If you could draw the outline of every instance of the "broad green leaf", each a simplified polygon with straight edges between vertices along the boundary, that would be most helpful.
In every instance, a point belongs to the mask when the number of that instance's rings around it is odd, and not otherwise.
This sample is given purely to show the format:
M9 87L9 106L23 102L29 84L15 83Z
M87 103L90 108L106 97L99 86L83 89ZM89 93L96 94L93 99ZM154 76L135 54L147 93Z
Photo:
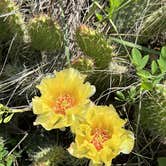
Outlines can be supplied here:
M166 157L161 157L157 159L159 166L166 166Z
M143 57L141 61L141 65L140 65L139 69L143 69L146 65L147 64L149 59L149 55L147 55Z
M165 59L161 57L159 57L161 58L157 61L159 65L159 67L162 73L166 72L166 59Z
M143 79L147 79L152 78L152 77L151 73L145 70L139 70L141 71L137 72L138 76L139 76Z
M142 56L139 50L135 48L133 48L132 51L132 61L135 66L139 68L141 65L142 60Z
M151 70L152 74L155 74L157 72L158 66L156 62L156 61L153 60L151 66Z
M161 55L165 60L166 58L166 47L162 47L161 51Z
M142 55L140 51L138 49L134 48L132 50L132 56L134 61L137 61L142 59Z

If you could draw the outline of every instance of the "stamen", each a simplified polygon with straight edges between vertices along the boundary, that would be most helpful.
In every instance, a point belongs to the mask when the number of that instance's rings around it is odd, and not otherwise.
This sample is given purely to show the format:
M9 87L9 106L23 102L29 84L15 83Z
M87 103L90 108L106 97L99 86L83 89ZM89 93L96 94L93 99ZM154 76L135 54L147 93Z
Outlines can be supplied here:
M70 108L74 106L75 102L74 98L72 97L70 96L72 95L66 94L64 95L62 95L58 97L53 105L54 109L55 114L56 113L65 115L66 114L65 111Z
M109 138L110 140L110 137L108 131L104 129L99 128L95 128L92 132L93 133L91 133L93 137L91 142L95 147L98 151L102 149L103 147L104 142L108 140Z

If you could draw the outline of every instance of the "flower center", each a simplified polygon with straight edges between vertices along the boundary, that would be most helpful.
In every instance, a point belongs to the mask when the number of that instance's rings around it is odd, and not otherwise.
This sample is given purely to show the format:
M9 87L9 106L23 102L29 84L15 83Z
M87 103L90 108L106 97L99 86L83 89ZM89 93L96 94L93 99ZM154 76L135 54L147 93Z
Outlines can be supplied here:
M91 133L93 137L91 142L95 147L98 151L102 149L103 147L104 142L108 140L109 138L110 140L110 136L108 132L109 131L99 128L94 128L96 129L92 130L92 133Z
M65 111L70 108L73 107L73 106L75 102L75 101L71 95L67 94L63 95L62 95L57 98L54 104L54 112L56 113L65 115Z

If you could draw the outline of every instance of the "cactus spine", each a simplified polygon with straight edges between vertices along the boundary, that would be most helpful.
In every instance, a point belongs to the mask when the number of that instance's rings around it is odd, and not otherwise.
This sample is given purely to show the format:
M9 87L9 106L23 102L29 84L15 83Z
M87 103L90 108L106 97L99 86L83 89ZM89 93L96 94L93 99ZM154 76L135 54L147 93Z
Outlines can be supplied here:
M35 17L31 20L30 21L28 25L28 29L31 42L31 46L37 50L44 51L57 51L61 49L63 45L63 34L61 30L61 27L48 16L46 15L42 15Z

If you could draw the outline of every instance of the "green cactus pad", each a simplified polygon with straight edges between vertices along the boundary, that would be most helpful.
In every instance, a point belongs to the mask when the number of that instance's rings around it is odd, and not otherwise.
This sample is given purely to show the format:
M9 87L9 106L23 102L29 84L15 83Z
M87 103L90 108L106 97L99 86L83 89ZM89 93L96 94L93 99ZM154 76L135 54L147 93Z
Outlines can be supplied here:
M142 102L141 113L141 123L144 128L150 131L154 135L159 136L162 138L166 139L166 84L160 84L156 86L156 90L150 95L145 97Z
M1 0L0 3L0 16L1 14L0 23L0 41L6 41L12 39L16 34L16 38L19 39L24 39L25 26L22 14L19 11L18 5L17 7L14 2L10 0Z
M102 34L96 31L91 28L90 28L85 25L82 25L76 29L76 41L79 47L80 47L84 54L94 59L94 62L97 68L99 69L103 69L108 68L109 63L111 60L112 56L112 52L113 48L107 43L107 41Z
M44 15L40 15L40 16L35 17L29 22L28 29L30 37L31 42L31 46L37 50L44 51L57 51L61 49L63 45L63 34L61 30L61 27L48 16Z

